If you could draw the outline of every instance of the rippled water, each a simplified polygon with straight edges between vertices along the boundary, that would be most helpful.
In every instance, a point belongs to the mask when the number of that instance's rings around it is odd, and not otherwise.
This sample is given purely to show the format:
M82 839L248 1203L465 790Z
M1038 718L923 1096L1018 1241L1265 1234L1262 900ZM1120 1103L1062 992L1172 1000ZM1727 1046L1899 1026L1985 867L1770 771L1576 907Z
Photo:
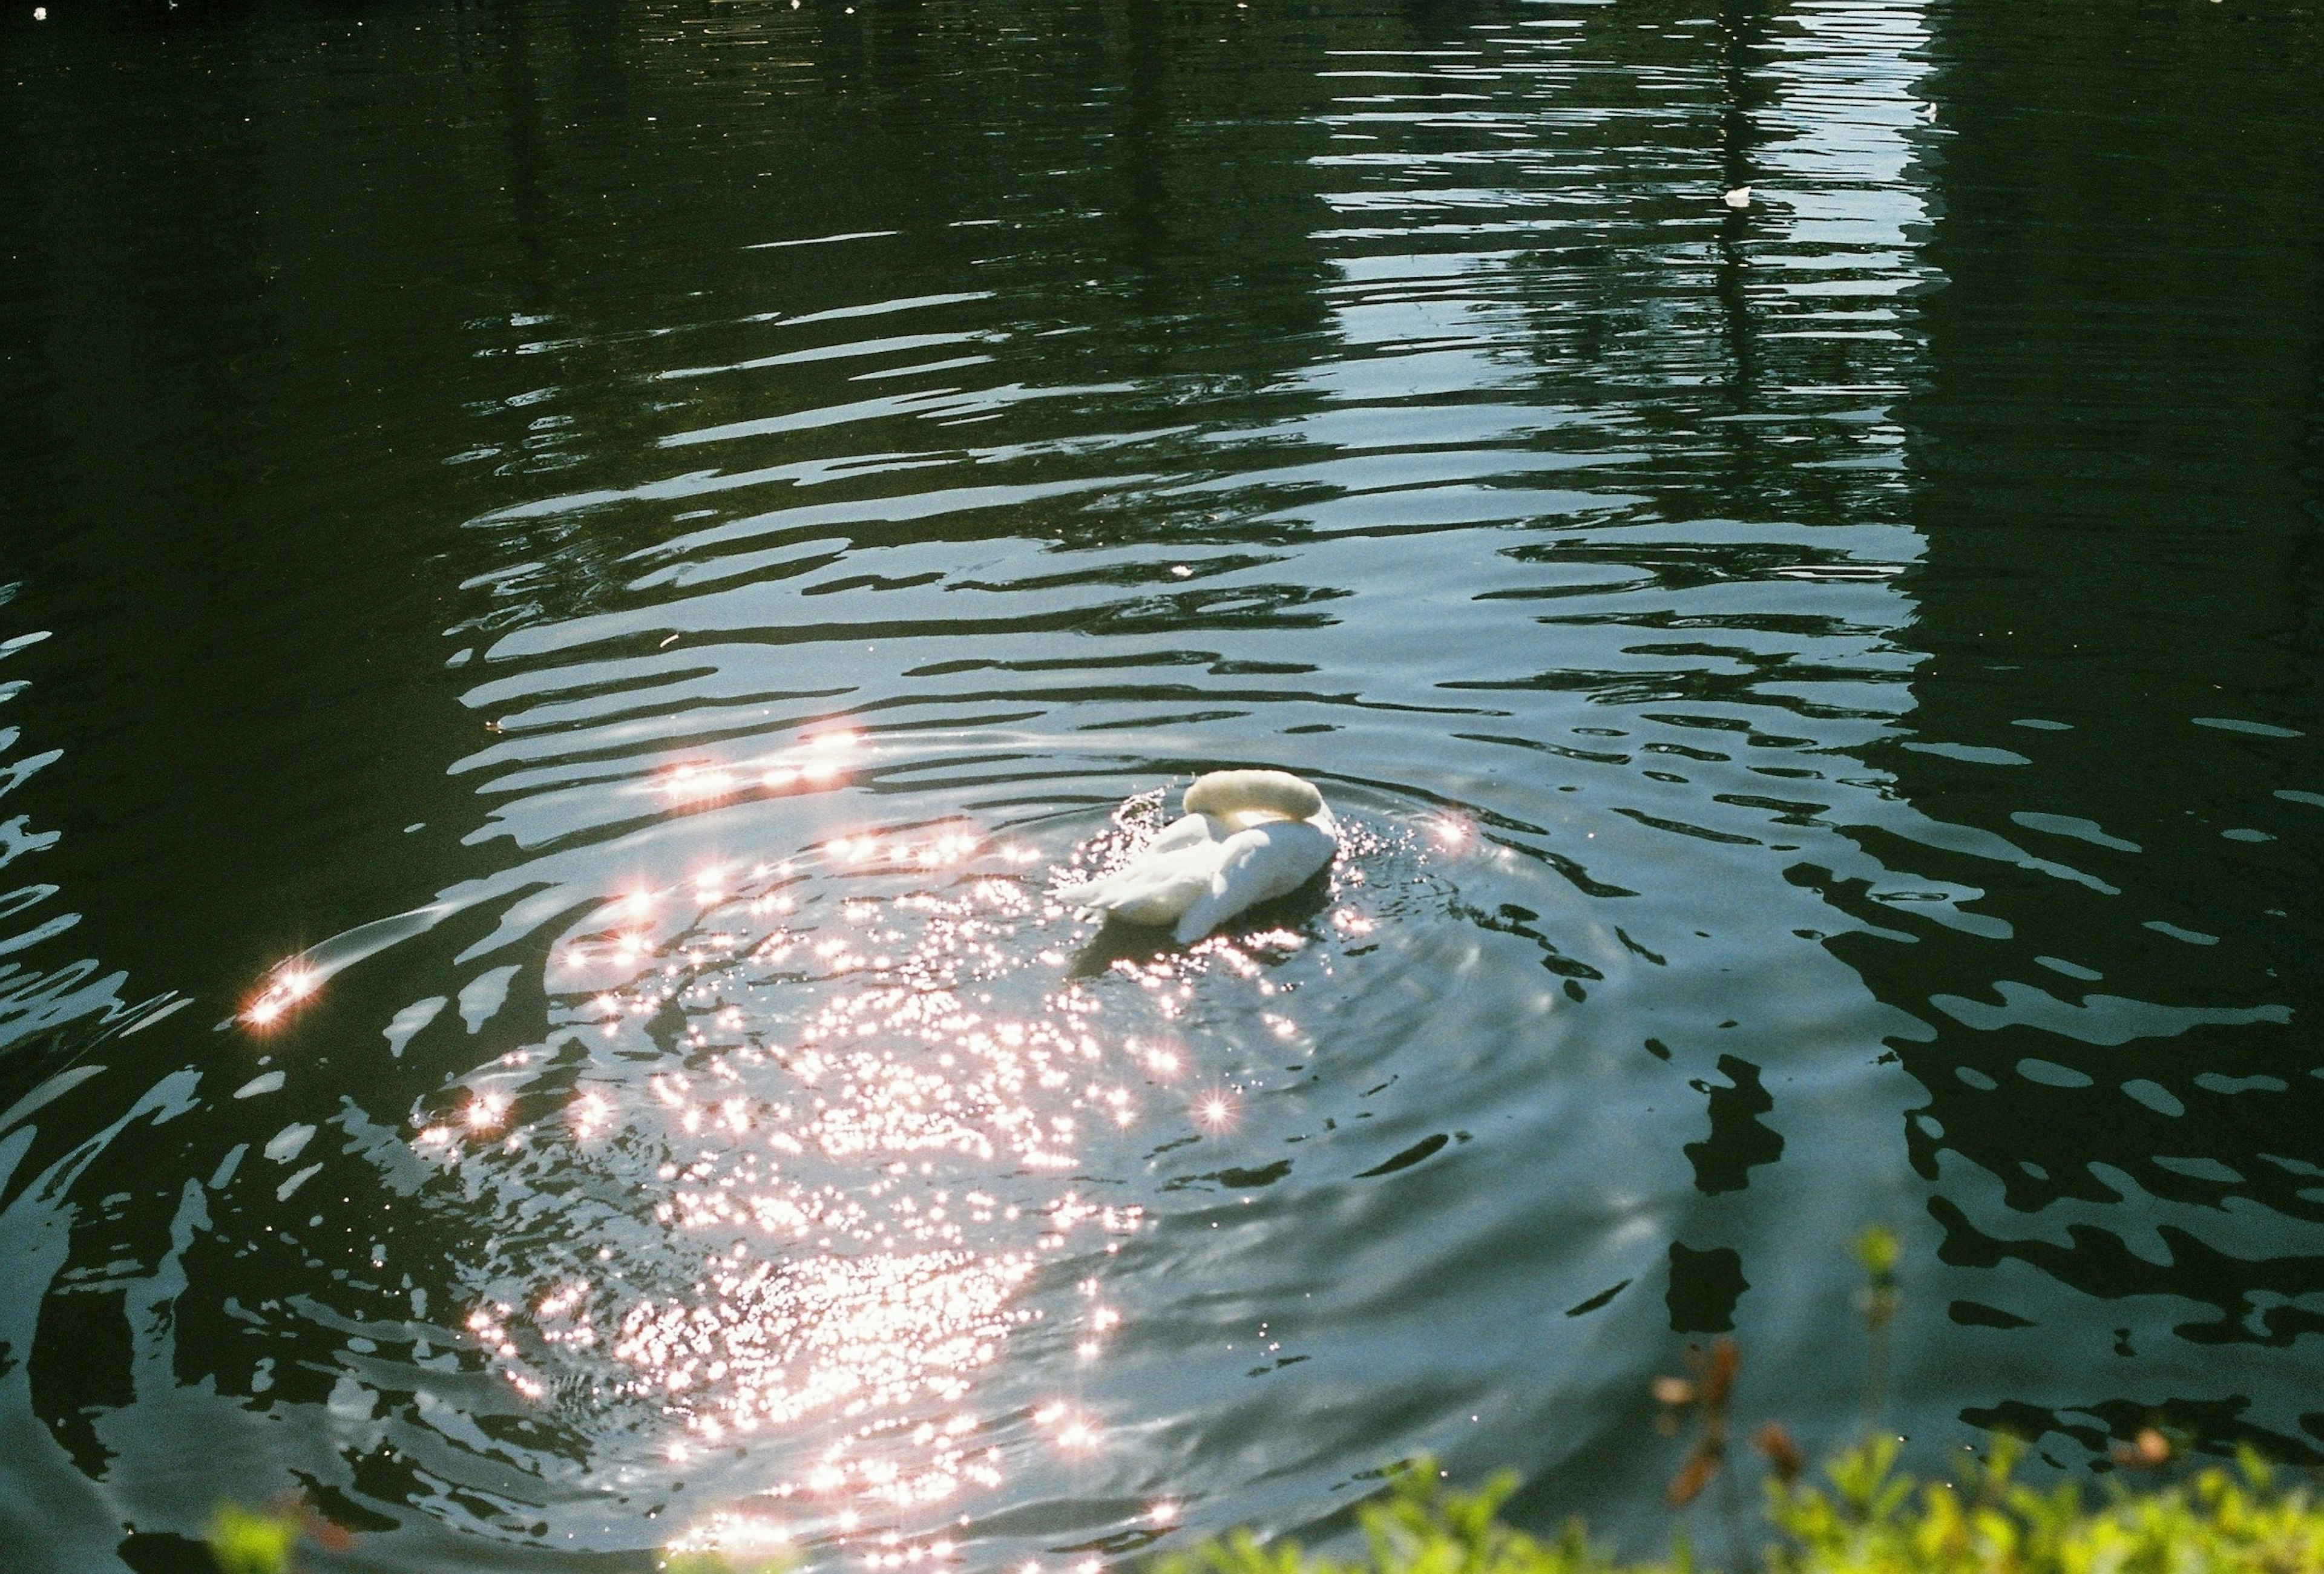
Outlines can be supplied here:
M1744 1405L1829 1444L1860 1425L1868 1363L1844 1243L1873 1220L1901 1230L1904 1303L1884 1413L1927 1467L2006 1426L2072 1476L2158 1416L2209 1447L2324 1458L2324 1058L2318 1055L2324 474L2324 50L2313 5L1583 5L624 6L569 3L0 21L0 1534L16 1568L184 1569L212 1504L299 1488L359 1535L346 1568L650 1567L658 1546L784 1531L833 1563L1082 1566L1241 1521L1327 1533L1385 1464L1426 1449L1464 1475L1514 1462L1533 1518L1579 1512L1639 1549L1667 1534L1647 1377L1729 1327L1746 1349ZM1189 950L1095 930L1046 893L1133 847L1196 770L1236 763L1309 775L1351 831L1329 878Z

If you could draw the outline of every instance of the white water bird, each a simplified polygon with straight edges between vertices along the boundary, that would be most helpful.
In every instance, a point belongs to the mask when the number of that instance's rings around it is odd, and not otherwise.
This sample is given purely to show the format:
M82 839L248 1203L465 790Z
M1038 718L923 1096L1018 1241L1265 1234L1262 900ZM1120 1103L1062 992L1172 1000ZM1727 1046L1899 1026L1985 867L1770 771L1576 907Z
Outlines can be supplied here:
M1183 795L1185 815L1162 831L1124 867L1102 879L1063 888L1055 893L1060 901L1134 925L1170 925L1177 941L1189 943L1252 906L1294 891L1333 861L1338 847L1337 826L1318 789L1300 778L1275 770L1247 769L1213 772L1199 777Z

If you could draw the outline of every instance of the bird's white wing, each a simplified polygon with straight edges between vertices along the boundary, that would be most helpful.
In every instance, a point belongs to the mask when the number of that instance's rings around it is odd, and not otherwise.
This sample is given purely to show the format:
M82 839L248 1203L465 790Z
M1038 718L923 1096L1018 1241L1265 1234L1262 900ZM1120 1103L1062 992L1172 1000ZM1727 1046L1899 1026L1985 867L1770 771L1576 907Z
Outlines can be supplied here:
M1093 909L1130 924L1169 925L1211 888L1215 873L1227 852L1227 842L1216 837L1217 825L1203 815L1187 815L1167 828L1120 869L1102 879L1057 889L1056 898L1073 907Z
M1184 815L1159 833L1140 851L1139 857L1169 851L1186 845L1224 840L1225 829L1216 819L1200 813Z
M1179 916L1174 931L1180 943L1193 942L1247 908L1294 891L1331 861L1338 848L1335 835L1311 822L1274 821L1238 832L1221 843L1221 855L1204 889Z

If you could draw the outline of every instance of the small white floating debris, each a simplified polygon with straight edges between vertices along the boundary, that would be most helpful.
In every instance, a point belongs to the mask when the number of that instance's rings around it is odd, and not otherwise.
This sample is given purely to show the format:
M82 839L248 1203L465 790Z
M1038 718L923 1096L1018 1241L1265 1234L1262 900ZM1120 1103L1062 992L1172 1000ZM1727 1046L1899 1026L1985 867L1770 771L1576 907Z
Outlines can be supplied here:
M280 1164L290 1164L294 1160L316 1134L317 1128L310 1124L295 1123L285 1128L267 1143L263 1150L265 1156Z
M1741 209L1748 207L1752 199L1752 188L1746 186L1726 191L1722 199L1725 206L1733 209Z
M279 1091L285 1085L286 1074L282 1070L277 1070L263 1073L253 1079L235 1091L232 1097L236 1100L249 1099Z

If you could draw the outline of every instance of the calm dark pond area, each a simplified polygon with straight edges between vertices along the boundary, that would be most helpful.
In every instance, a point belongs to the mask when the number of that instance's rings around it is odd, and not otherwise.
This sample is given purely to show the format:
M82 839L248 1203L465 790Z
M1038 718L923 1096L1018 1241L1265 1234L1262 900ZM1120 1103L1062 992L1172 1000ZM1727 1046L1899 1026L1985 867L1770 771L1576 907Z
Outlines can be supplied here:
M2074 1480L2158 1418L2207 1450L2324 1459L2324 21L2312 0L1249 0L994 6L864 0L85 6L0 18L0 1557L9 1570L190 1570L212 1506L300 1489L358 1536L318 1569L647 1570L665 1544L783 1528L825 1566L1090 1569L1240 1522L1328 1536L1390 1462L1433 1450L1458 1479L1515 1465L1528 1523L1579 1514L1635 1552L1671 1533L1649 1378L1730 1328L1746 1354L1741 1407L1828 1448L1864 1425L1869 1356L1849 1239L1885 1220L1905 1247L1884 1422L1931 1470L2010 1429ZM1290 769L1321 784L1350 833L1330 878L1189 949L1105 936L1046 893L1125 847L1198 769Z

